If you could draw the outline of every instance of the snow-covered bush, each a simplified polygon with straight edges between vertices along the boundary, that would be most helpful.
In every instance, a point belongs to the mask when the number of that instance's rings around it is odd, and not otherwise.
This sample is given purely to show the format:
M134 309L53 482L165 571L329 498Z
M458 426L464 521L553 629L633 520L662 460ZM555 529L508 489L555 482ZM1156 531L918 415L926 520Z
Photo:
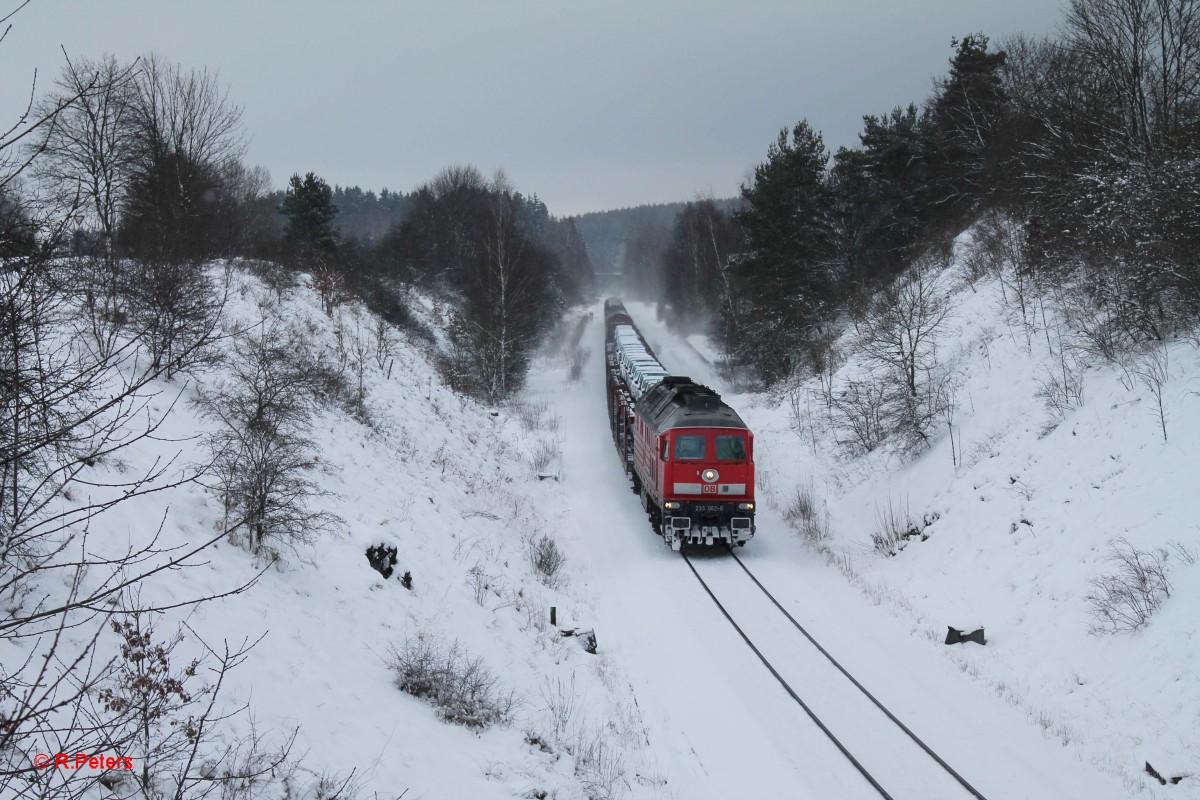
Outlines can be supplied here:
M556 475L558 471L556 467L561 460L561 446L555 441L549 441L539 440L533 445L530 457L531 466L535 474L539 476L545 476Z
M919 537L922 541L929 537L925 531L941 516L936 512L930 512L923 515L919 522L913 517L907 501L902 505L896 504L889 498L886 508L875 507L876 523L872 538L875 551L884 556L894 556L908 544L908 540Z
M323 387L320 373L314 369L302 333L268 318L251 331L235 339L229 367L232 380L200 394L198 403L204 415L220 424L208 437L213 459L213 473L226 510L228 530L246 532L251 552L279 556L278 545L293 547L309 541L338 522L332 514L312 508L309 501L322 493L318 483L310 476L316 465L314 446L309 435Z
M545 535L538 537L530 537L528 544L530 563L546 585L551 588L555 588L560 580L560 572L566 561L566 557L559 548L555 540Z
M847 454L859 455L875 451L886 439L889 432L888 414L886 408L888 397L888 390L884 381L876 379L872 376L864 380L850 380L829 394L829 414L836 433L838 443Z
M557 415L553 406L546 397L526 398L515 401L511 404L512 414L518 419L525 430L530 432L543 431L557 432L561 426L561 418Z
M155 629L155 615L132 610L115 615L108 622L120 642L120 654L97 687L96 695L105 715L105 732L109 746L126 757L131 766L111 771L116 784L134 784L137 795L147 797L202 797L216 790L226 797L251 796L250 787L268 782L269 776L285 766L295 734L276 746L254 733L231 742L224 739L223 725L231 717L219 713L216 701L231 671L243 663L254 644L246 642L233 651L227 642L222 652L179 631L168 640L160 639ZM207 658L182 658L176 649L182 644L207 650ZM209 676L209 683L200 682L201 667Z
M1168 579L1168 551L1161 547L1151 551L1139 550L1122 536L1110 549L1108 560L1116 565L1116 572L1094 578L1087 598L1090 613L1094 621L1090 632L1110 634L1135 631L1144 626L1170 595L1172 587Z
M387 665L395 674L395 683L400 690L419 698L427 699L437 708L439 716L446 721L472 728L483 728L493 724L505 724L510 721L515 705L514 694L501 686L499 679L478 656L472 657L461 648L457 640L449 643L434 633L424 631L414 636L407 637L401 645L389 648Z
M810 480L797 485L791 498L782 511L783 519L807 540L815 542L828 538L829 533L829 522L828 513L823 504L817 501L815 489Z

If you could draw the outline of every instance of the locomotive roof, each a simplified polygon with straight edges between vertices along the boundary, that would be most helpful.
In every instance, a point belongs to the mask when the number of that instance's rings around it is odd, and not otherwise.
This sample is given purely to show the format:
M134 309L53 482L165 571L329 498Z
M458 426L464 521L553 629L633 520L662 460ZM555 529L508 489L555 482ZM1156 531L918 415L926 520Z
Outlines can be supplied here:
M606 300L604 306L604 312L606 323L610 328L615 324L632 324L632 320L620 299L615 297L611 297Z
M674 428L706 427L747 429L748 427L731 407L721 401L719 394L708 387L695 383L685 376L668 376L654 386L636 404L637 413L658 431Z

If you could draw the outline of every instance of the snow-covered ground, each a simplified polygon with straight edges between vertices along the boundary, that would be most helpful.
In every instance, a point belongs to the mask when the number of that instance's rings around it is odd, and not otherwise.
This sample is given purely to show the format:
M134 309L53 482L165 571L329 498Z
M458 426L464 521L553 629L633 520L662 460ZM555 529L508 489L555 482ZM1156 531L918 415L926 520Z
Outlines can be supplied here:
M226 705L250 704L257 730L280 738L299 725L296 754L313 774L352 774L363 797L416 797L853 798L875 796L738 638L678 557L661 545L624 480L604 422L602 318L597 304L579 342L590 354L578 379L569 376L570 348L555 342L536 360L522 399L495 411L443 388L425 347L397 332L391 375L372 363L365 370L369 426L340 410L323 411L314 430L326 493L315 504L344 522L268 569L249 591L201 606L187 615L188 625L211 642L264 638L227 680ZM1113 636L1089 634L1087 594L1118 536L1149 550L1173 542L1200 551L1195 485L1200 373L1194 346L1170 344L1166 443L1144 388L1125 389L1119 367L1087 370L1084 404L1050 427L1036 389L1046 355L1042 340L1009 320L998 284L986 280L959 289L942 347L961 374L954 465L947 437L911 463L892 457L840 458L820 432L797 425L793 405L783 396L726 395L755 431L760 485L758 536L741 552L748 565L837 659L989 799L1014 798L1200 797L1200 780L1160 788L1140 771L1147 760L1167 776L1200 772L1200 682L1195 659L1198 570L1172 549L1171 596L1143 631ZM517 702L511 723L475 731L441 721L432 706L398 691L387 665L390 648L422 635L453 642L484 661ZM166 544L197 540L221 524L221 504L213 492L196 485L169 495L145 497L96 522L96 533L135 542L151 535L166 513ZM869 733L870 722L843 710L834 689L821 688L789 632L763 614L752 614L758 635L831 727L851 738ZM264 567L239 545L221 543L202 564L155 581L142 590L145 603L226 590ZM364 309L347 305L330 321L309 289L300 288L284 301L284 315L329 353L372 329ZM652 306L628 307L665 366L722 389L703 337L679 338L656 321ZM133 470L167 453L199 461L207 422L181 401L157 440L131 449L122 468ZM937 521L892 558L875 553L870 537L888 500L919 518L936 511ZM829 536L814 544L791 531L781 512L799 485L812 485L829 512ZM230 322L257 320L267 290L240 273L229 310ZM544 534L556 540L567 561L554 580L533 569L529 546ZM363 555L375 543L398 548L397 574L384 580ZM946 626L986 626L988 645L941 645ZM732 596L741 591L729 559L705 558L702 567ZM599 650L593 655L548 624L552 606L560 627L594 628ZM907 786L895 796L959 797L940 786ZM196 393L181 381L163 388L163 411L172 392ZM423 318L437 325L437 308L417 298ZM168 634L177 616L156 623Z

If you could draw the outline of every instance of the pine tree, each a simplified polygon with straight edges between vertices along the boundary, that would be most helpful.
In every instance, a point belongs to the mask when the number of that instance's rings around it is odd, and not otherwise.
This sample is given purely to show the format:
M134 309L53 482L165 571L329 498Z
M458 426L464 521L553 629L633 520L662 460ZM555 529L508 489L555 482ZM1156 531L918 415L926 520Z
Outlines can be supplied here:
M766 161L756 167L752 184L742 186L742 195L749 206L734 215L745 231L749 252L739 260L735 270L741 318L740 341L733 344L734 350L756 366L768 386L790 373L795 350L814 333L830 303L836 280L832 269L833 233L829 211L833 199L824 174L829 157L820 134L802 119L790 133L784 128L769 149Z
M889 115L865 115L860 148L840 149L835 156L830 183L835 196L833 215L837 246L837 259L853 288L861 290L878 281L893 276L903 257L924 232L931 200L926 154L927 118L911 103L907 108L896 107Z
M980 32L951 41L956 52L950 63L950 75L940 86L931 109L930 161L933 169L935 200L948 218L953 219L978 207L994 177L996 159L993 150L993 137L1008 112L1009 104L1001 74L1006 58L1005 52L989 52L989 39Z
M302 260L307 261L314 257L322 258L331 255L337 248L337 238L333 228L338 209L333 201L333 190L324 180L309 171L303 179L296 173L291 177L280 210L288 219L284 232L284 242L288 249Z

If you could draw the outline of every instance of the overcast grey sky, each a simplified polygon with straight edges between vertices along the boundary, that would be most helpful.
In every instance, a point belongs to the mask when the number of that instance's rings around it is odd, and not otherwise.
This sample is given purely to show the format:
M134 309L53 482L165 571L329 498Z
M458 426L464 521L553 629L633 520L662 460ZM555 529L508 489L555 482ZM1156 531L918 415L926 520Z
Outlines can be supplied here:
M184 65L217 69L244 110L249 162L267 167L278 187L294 172L314 171L331 183L409 191L448 164L472 163L488 174L501 167L519 190L538 194L557 215L692 198L700 192L731 197L780 129L806 116L831 148L856 144L862 116L928 97L933 77L945 74L952 37L981 30L995 40L1011 32L1051 33L1061 16L1059 0L583 0L421 0L314 2L299 0L36 0L13 19L14 28L0 48L0 122L9 122L36 66L43 86L63 65L62 46L74 57L111 52L126 60L153 49ZM19 0L0 0L6 11Z

